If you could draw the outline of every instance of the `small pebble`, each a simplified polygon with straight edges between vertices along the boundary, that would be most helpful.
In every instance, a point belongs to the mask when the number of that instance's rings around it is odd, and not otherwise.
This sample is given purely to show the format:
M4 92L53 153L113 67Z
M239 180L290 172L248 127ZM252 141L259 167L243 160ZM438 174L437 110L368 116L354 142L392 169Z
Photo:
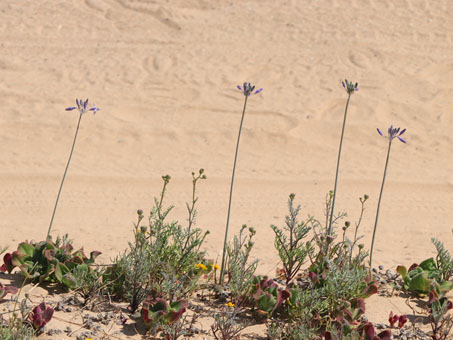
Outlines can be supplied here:
M383 265L379 265L378 269L379 267L379 270L383 270L384 268L384 266Z
M372 268L372 270L375 274L376 273L378 272L376 268Z

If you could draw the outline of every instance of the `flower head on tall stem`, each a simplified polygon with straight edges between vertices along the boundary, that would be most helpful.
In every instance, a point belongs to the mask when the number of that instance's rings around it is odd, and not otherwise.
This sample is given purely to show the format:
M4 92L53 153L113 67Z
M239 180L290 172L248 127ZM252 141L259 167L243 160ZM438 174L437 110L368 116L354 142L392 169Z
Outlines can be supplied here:
M400 131L400 128L393 128L393 126L391 125L388 130L388 135L386 136L385 137L379 128L377 128L378 133L383 137L388 139L389 140L393 140L394 138L398 138L401 142L406 143L406 141L401 137L400 136L407 130L405 129L404 129Z
M342 84L348 95L345 108L344 117L341 135L340 140L338 156L337 161L336 173L332 201L330 212L330 216L327 228L327 234L332 236L332 231L334 219L334 212L336 195L337 191L337 187L339 171L341 155L343 139L348 109L350 98L353 93L358 90L358 83L349 82L346 78L345 81L342 81Z
M352 82L348 82L348 81L346 78L345 81L342 81L342 84L344 88L348 94L352 94L356 91L358 91L358 85L357 81L355 84Z
M69 157L63 176L57 196L56 201L50 222L47 234L46 239L49 239L52 226L58 204L60 195L72 156L74 149L81 121L82 115L88 111L92 111L94 115L100 109L94 105L89 108L89 101L87 98L85 101L80 99L76 99L77 108L74 106L66 108L66 111L71 111L77 109L79 112L79 117L73 142L71 150Z
M71 111L75 109L78 109L79 113L82 114L88 111L93 111L94 114L96 114L96 112L100 110L95 106L97 105L93 105L93 107L89 108L88 107L89 100L87 99L84 101L80 99L76 99L76 101L77 107L74 106L66 108L65 110L67 111Z
M254 95L259 93L264 89L262 88L255 91L255 86L253 86L248 82L244 82L243 86L237 85L237 88L244 94L245 98L244 103L240 125L238 135L236 148L233 166L232 176L229 199L227 218L225 233L224 238L224 242L222 258L222 262L220 270L220 276L219 281L222 285L225 272L226 251L228 235L230 214L231 210L232 194L233 193L234 179L239 147L241 133L247 102L247 100L250 95Z
M260 93L263 89L262 87L254 92L255 86L253 86L248 82L244 82L243 86L237 85L237 87L240 91L244 92L243 93L246 97Z
M371 246L370 251L370 267L369 269L371 274L372 266L372 260L374 245L375 237L378 221L380 206L381 201L384 187L389 159L392 141L397 137L401 142L406 143L406 141L400 136L405 133L406 129L401 130L399 127L395 129L392 124L388 130L387 136L384 135L378 127L377 130L380 135L388 140L388 148L384 171L380 192L378 201L377 208L375 223L373 231Z

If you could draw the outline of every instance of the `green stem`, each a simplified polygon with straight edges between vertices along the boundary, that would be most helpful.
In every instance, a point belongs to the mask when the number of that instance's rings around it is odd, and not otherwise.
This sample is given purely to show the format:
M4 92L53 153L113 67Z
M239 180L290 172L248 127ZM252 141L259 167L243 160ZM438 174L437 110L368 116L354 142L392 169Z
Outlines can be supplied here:
M243 110L239 129L237 142L234 161L233 167L231 184L230 188L229 203L227 217L226 227L224 241L221 268L219 282L221 285L223 282L225 271L225 261L227 242L229 226L230 213L231 209L232 196L234 183L235 172L237 160L239 146L242 127L243 122L247 103L248 96L245 96L245 98Z
M337 189L337 185L339 170L341 155L342 146L345 127L349 102L350 101L351 93L349 93L345 109L344 117L341 136L340 141L338 156L337 162L336 173L334 189L332 203L330 217L328 233L328 235L332 235L332 226L334 211L335 201Z
M373 233L370 251L370 272L372 268L372 259L374 244L375 237L378 221L380 206L382 196L383 192L386 175L389 158L390 154L391 146L392 139L390 139L388 149L386 161L385 165L383 178L381 186L379 198L377 208L375 223Z
M47 241L49 239L52 226L57 207L64 182L69 165L71 160L75 145L79 129L82 116L82 113L80 113L78 122L73 142L71 150L69 157L63 176L57 196L56 202L54 208L51 219L46 238Z

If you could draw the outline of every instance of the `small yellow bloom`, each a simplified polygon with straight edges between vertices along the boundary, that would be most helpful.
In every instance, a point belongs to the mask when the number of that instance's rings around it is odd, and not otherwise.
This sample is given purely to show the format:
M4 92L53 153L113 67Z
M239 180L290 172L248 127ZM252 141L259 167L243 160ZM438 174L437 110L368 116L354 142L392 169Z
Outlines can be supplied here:
M91 338L87 338L84 340L93 340Z
M216 264L213 266L215 270L220 270L220 268L218 264Z
M234 307L234 304L231 302L226 303L228 304L224 304L229 307Z
M207 268L204 264L200 263L198 264L197 264L194 266L198 269L205 270L207 270Z

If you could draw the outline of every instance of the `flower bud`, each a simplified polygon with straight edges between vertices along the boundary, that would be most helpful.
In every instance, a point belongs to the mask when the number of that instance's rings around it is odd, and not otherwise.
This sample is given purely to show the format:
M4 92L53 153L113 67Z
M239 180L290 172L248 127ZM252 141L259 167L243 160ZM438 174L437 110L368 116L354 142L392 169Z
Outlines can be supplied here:
M142 209L138 209L137 212L138 215L141 216L143 215L143 210Z

